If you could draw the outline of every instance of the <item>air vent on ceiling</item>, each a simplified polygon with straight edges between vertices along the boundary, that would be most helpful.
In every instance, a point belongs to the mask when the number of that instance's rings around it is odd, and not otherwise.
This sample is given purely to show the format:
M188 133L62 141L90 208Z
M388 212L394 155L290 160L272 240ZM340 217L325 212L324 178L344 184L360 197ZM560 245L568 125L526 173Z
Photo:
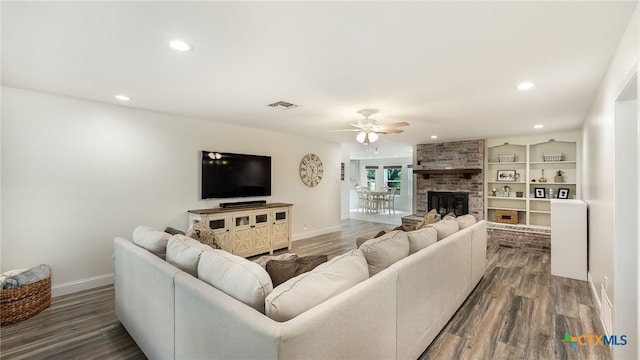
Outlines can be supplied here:
M279 101L268 105L269 107L276 108L284 110L292 109L297 107L299 106L288 102L283 101Z

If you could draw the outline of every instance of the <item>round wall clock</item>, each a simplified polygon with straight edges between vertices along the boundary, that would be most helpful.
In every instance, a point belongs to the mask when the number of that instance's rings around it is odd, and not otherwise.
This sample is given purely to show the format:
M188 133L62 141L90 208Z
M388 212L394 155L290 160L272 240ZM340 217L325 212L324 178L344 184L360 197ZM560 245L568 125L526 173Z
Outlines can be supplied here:
M322 178L323 174L323 167L322 163L320 159L317 155L313 154L306 154L302 159L300 163L299 170L300 177L302 181L305 185L310 187L314 187L319 184Z

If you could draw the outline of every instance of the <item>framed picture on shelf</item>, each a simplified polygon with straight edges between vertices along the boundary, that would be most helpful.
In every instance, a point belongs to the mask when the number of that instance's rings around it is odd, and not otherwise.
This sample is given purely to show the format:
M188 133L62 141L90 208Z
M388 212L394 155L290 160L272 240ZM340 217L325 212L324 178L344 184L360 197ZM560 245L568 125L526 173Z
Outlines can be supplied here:
M546 189L544 188L534 188L534 197L537 198L546 198Z
M516 170L498 170L497 173L497 181L516 181Z
M569 199L569 195L570 189L568 188L559 188L558 193L558 199Z

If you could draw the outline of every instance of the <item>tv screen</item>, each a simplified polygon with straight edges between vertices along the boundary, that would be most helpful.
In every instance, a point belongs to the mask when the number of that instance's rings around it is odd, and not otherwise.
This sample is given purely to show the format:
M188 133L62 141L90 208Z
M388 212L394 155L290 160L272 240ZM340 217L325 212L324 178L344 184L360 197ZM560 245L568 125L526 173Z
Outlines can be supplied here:
M248 197L257 196L267 196L271 195L271 157L254 155L202 151L201 199L216 198Z

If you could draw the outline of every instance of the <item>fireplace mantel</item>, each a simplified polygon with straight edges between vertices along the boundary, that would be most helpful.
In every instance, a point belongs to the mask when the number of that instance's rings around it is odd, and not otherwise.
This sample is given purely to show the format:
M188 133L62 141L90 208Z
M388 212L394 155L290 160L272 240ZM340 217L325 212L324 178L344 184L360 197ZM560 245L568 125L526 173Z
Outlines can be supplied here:
M417 174L422 174L423 178L428 180L430 175L445 174L459 174L463 175L465 179L470 179L472 175L481 173L483 169L477 168L456 168L454 169L427 169L421 170L415 169L417 170L412 171Z

